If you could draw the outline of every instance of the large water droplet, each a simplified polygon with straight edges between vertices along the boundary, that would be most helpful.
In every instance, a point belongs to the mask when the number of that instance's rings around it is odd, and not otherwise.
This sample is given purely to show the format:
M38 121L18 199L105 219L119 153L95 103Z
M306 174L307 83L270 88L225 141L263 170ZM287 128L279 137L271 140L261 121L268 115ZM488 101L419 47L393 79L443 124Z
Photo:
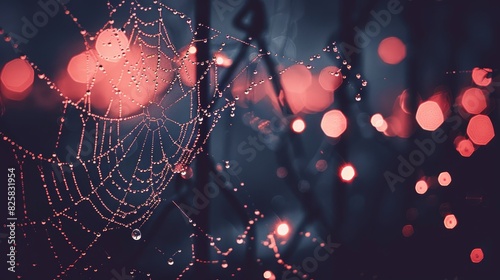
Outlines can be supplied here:
M358 93L355 97L355 100L359 102L360 100L361 102L362 97L361 99L361 94Z
M173 265L174 263L174 262L173 258L169 258L168 261L168 265Z
M131 234L131 237L135 240L140 240L142 236L141 231L138 229L134 229Z

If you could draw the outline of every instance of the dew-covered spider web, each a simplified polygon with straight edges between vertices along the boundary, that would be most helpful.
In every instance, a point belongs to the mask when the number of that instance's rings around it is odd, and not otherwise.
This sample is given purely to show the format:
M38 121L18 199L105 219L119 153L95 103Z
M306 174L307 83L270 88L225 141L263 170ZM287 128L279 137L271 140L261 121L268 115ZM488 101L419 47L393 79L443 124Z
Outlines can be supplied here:
M17 162L19 186L22 200L17 209L20 221L18 225L19 278L27 279L41 273L48 279L102 279L98 277L121 279L122 267L105 264L119 257L100 248L114 241L106 236L115 231L144 245L146 239L141 231L160 206L173 203L165 193L178 177L189 179L193 174L190 165L198 154L203 152L211 133L220 119L233 117L237 101L244 101L256 96L259 90L264 91L276 105L283 101L283 92L278 96L271 86L272 76L266 74L261 62L263 57L278 55L260 50L259 46L219 32L207 26L195 25L187 15L158 1L147 2L123 1L116 4L107 3L110 19L96 32L89 31L68 7L63 5L65 16L69 17L79 29L84 49L69 60L65 71L50 75L27 53L19 58L29 63L35 74L51 93L59 95L62 101L57 133L49 154L24 146L21 142L0 131L3 140L10 144ZM232 247L245 244L249 232L264 215L250 205L244 205L250 217L242 232L237 233L234 244L219 247L220 238L214 237L191 221L195 233L183 237L184 241L201 234L206 237L216 257L212 260L197 259L193 245L169 251L156 245L154 249L164 264L173 265L176 254L186 254L189 259L177 272L177 278L189 277L189 269L197 263L215 264L220 268L230 270L226 275L238 279L238 275L245 272L241 266L232 266L224 259L234 251ZM227 86L219 89L218 78L231 61L224 53L226 47L245 45L256 52L249 65L240 66ZM292 266L280 259L278 247L286 242L276 242L275 233L271 233L257 242L272 251L279 267L289 272ZM333 90L342 82L342 71L349 72L350 66L345 62L329 69L330 82L338 85L332 90L330 103L312 109L319 111L324 110L333 102ZM215 46L212 60L196 61L197 44L201 42ZM203 107L200 101L200 81L205 78L210 80L210 103ZM157 279L150 271L128 267L123 271L139 279ZM292 66L278 73L283 75L295 67L308 71L314 67L299 61L287 60ZM194 40L199 29L210 29L210 38ZM190 33L188 42L177 43L175 38L180 31ZM246 75L252 77L248 83L234 88L234 82ZM200 134L201 124L209 124L209 132L205 135ZM206 70L198 80L196 70L201 65ZM327 47L324 52L337 52L336 47ZM26 184L28 177L40 184ZM264 122L259 130L266 130L269 123ZM321 56L316 55L311 58L311 64ZM312 237L312 243L321 243L318 239ZM311 233L300 233L309 239ZM185 214L176 203L181 215ZM336 60L343 61L339 54ZM367 84L358 77L360 83ZM22 49L14 44L16 50Z

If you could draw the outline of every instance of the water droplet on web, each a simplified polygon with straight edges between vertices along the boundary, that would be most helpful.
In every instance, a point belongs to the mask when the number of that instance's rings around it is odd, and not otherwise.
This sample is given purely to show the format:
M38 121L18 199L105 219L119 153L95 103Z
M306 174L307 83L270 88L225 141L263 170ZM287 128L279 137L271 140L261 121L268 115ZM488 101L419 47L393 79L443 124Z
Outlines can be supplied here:
M135 240L140 240L142 236L141 231L138 229L134 229L131 234L131 237Z
M253 72L254 75L258 74L258 72L259 71L255 70Z
M365 80L362 81L362 86L367 86L367 81Z
M356 74L356 78L359 79L361 78L361 76L358 72L358 74Z
M358 93L355 97L355 100L359 102L360 100L361 102L362 97L361 99L361 94Z
M173 258L169 258L168 261L168 265L173 265L174 263L174 262Z
M224 269L228 267L228 264L226 260L223 260L221 263L221 267L224 268Z
M310 70L311 68L312 70L312 66L311 65L307 65L306 68Z
M349 71L351 69L351 65L350 64L346 66Z
M345 65L347 65L347 61L345 60L343 60L342 64Z

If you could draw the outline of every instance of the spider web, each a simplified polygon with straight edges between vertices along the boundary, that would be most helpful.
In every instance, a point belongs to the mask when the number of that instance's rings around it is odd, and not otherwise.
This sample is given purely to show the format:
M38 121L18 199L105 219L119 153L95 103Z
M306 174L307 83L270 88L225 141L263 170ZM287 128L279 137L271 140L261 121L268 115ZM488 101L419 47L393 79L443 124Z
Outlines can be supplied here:
M134 234L145 225L165 199L163 194L178 173L184 177L190 170L189 165L202 150L215 126L225 113L233 117L237 98L223 98L226 90L231 88L231 83L224 89L218 88L217 79L223 64L217 59L228 44L245 44L256 50L255 46L202 25L193 28L191 19L183 13L157 1L144 5L137 2L122 1L116 5L107 2L110 17L127 10L128 17L120 27L111 19L96 33L88 32L67 6L63 6L65 12L79 28L86 50L75 57L76 73L70 77L64 74L52 79L27 56L23 56L52 91L57 92L62 98L62 112L52 155L45 155L27 149L2 132L3 140L11 144L19 167L21 191L23 199L23 221L19 226L25 242L19 242L20 251L28 251L42 243L50 254L48 258L37 253L22 257L20 263L24 266L32 264L30 268L21 269L28 275L46 271L59 271L53 278L64 278L74 272L81 277L89 277L88 272L97 272L103 260L88 260L88 255L107 232L126 229ZM218 42L219 48L212 60L197 62L194 34L201 28L209 28L211 37L201 42ZM206 66L202 78L210 78L211 103L205 108L200 103L200 80L195 79L198 65ZM172 42L172 26L165 23L176 20L188 29L192 38L188 44L180 47ZM244 94L255 92L259 87L269 91L272 77L262 77L251 83ZM197 260L191 245L192 259L177 277L181 279L195 262L218 263L225 269L228 262L216 260ZM223 251L216 246L215 239L193 224L199 234L205 235L214 251L226 257L233 249ZM254 216L236 242L240 245L250 230L263 215L256 211ZM27 176L40 176L41 188L36 190L24 184ZM202 123L210 124L209 134L201 135L199 130ZM264 245L278 255L277 245L265 240ZM272 54L259 52L251 63L256 65L264 56ZM232 83L251 68L246 65L236 76ZM282 262L283 268L291 270L291 266ZM340 70L330 75L339 76ZM38 171L36 175L30 174L32 170ZM330 46L323 51L331 52ZM139 275L150 276L139 271ZM156 248L163 255L167 254Z

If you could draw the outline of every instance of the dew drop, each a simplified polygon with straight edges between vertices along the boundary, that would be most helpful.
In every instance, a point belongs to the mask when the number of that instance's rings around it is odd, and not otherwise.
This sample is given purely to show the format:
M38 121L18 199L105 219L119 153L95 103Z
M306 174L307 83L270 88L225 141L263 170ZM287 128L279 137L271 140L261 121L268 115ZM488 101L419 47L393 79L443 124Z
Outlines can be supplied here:
M360 100L361 102L362 97L361 99L361 94L358 93L355 97L355 100L359 102Z
M221 267L225 269L226 268L228 267L227 261L225 260L223 260L221 264Z
M359 79L361 78L361 76L358 72L358 74L356 74L356 78Z
M142 235L140 230L138 229L134 229L131 234L131 237L135 240L140 240L142 236L140 235Z
M173 258L169 258L168 261L168 265L173 265L174 263L174 262Z
M362 81L362 86L367 86L367 81L365 80Z

